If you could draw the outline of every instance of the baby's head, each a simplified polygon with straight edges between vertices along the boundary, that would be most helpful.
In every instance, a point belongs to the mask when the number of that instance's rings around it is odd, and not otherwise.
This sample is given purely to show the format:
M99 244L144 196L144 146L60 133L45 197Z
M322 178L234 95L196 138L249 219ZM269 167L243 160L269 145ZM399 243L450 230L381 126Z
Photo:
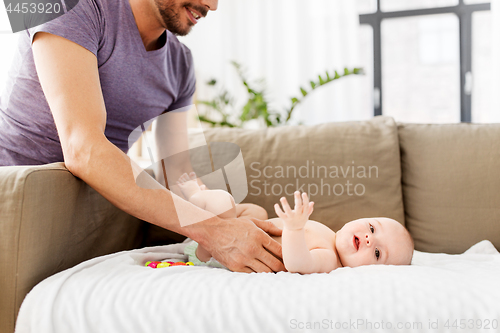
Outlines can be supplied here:
M373 264L402 265L410 265L414 248L413 239L407 230L398 222L392 219L380 217L382 218L365 218L352 221L345 224L336 234L336 239L335 243L339 258L343 266L354 267Z

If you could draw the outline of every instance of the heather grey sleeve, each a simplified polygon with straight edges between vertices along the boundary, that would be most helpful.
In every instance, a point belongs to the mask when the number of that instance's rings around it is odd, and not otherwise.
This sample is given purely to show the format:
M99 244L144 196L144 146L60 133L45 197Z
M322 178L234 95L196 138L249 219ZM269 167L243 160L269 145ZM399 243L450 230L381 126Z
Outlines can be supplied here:
M183 78L180 86L179 93L176 99L169 107L166 111L172 111L183 108L192 104L193 103L192 98L194 94L196 87L196 82L194 66L193 58L190 50L186 46L182 45L182 49L184 53L185 59L184 63Z
M32 42L34 37L37 32L45 32L60 36L80 45L96 55L104 33L104 17L101 3L97 0L79 0L77 5L72 9L63 15L48 22L27 30Z

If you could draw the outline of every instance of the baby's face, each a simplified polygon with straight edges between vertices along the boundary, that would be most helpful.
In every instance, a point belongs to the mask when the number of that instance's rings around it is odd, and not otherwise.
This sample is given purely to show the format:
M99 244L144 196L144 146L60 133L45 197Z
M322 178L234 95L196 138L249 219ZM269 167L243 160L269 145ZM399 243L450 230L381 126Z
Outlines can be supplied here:
M338 254L343 266L354 267L373 264L404 265L409 264L412 256L413 250L412 242L403 226L398 222L392 219L386 218L364 218L349 222L342 227L336 234L336 241L335 243Z

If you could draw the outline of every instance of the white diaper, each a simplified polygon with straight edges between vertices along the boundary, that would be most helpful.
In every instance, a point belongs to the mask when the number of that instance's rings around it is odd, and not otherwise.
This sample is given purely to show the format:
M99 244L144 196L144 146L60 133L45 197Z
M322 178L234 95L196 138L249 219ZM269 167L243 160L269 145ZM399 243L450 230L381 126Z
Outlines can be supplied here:
M189 258L188 260L194 264L196 266L205 266L217 268L222 268L227 269L226 267L221 264L215 259L212 256L208 262L204 262L200 260L199 259L196 255L196 250L198 246L198 244L196 241L192 240L185 246L184 250L184 254L188 256Z

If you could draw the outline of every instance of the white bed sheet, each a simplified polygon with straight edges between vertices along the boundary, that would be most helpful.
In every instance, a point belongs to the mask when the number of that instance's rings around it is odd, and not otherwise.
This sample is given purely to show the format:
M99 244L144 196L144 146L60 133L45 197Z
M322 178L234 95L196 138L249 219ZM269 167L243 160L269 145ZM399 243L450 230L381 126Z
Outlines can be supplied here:
M482 241L461 255L432 254L415 251L412 266L386 266L378 265L353 268L344 267L327 274L298 275L285 272L252 274L238 273L216 268L183 266L154 269L143 266L149 260L176 259L187 260L182 253L185 243L128 251L92 259L42 281L25 298L18 317L16 329L17 333L34 332L40 333L115 332L181 333L188 332L386 332L497 332L500 318L500 255L489 241Z

